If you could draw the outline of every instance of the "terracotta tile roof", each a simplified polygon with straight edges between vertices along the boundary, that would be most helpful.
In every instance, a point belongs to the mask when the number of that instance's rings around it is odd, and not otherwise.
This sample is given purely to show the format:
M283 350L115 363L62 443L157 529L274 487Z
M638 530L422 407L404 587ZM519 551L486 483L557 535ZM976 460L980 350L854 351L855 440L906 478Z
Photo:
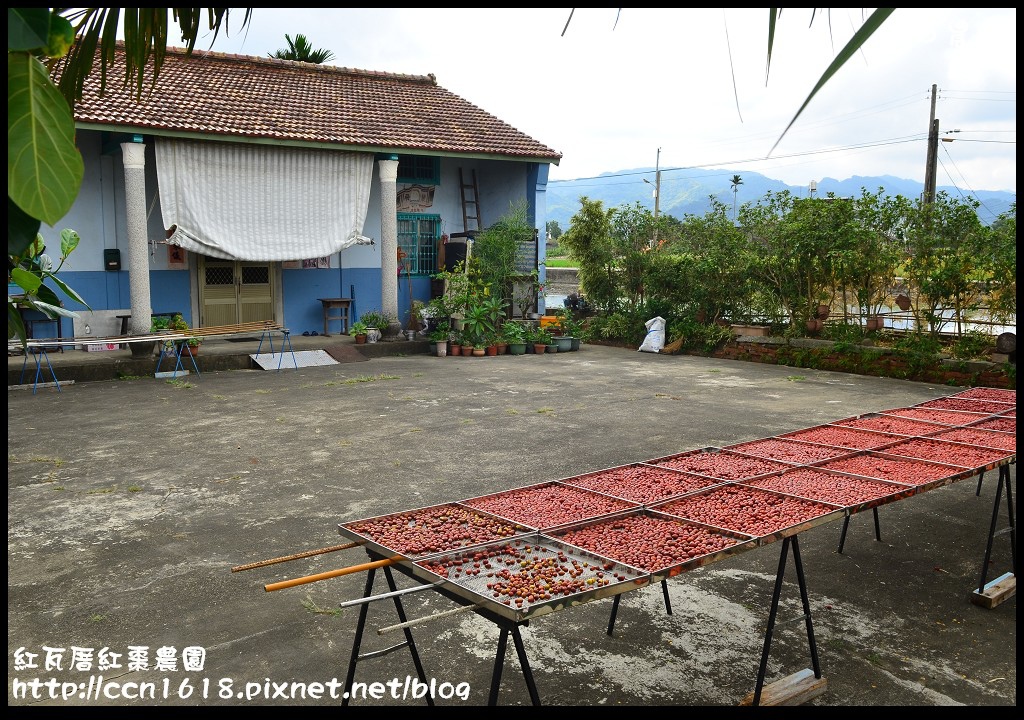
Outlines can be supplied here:
M124 71L121 61L108 70L105 95L99 97L100 75L97 66L87 79L74 115L77 125L89 127L108 126L181 136L226 136L275 141L351 146L388 151L430 151L434 153L484 155L557 163L562 155L437 84L433 75L422 76L395 74L240 55L196 51L189 58L181 48L168 48L155 91L146 86L141 103L134 100L132 87L121 87Z

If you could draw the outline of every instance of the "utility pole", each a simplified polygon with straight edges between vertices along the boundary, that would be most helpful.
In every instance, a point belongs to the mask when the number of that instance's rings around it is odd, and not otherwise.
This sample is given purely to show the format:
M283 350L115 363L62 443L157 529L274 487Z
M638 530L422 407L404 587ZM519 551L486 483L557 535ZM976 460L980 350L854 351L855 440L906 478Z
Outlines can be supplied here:
M926 171L922 201L926 204L934 203L936 192L937 156L939 129L939 122L935 117L937 86L933 84L931 90L931 108L930 112L929 133L927 147Z
M658 239L658 222L660 203L660 182L661 178L660 165L660 154L661 148L658 148L656 164L656 177L654 185L654 228L650 245L651 249L656 246ZM646 178L642 178L644 183L651 184Z
M657 152L656 165L655 193L654 214L654 221L655 223L652 247L656 247L658 240L658 222L660 202L660 183L661 179L660 164L660 154L661 148L659 147Z

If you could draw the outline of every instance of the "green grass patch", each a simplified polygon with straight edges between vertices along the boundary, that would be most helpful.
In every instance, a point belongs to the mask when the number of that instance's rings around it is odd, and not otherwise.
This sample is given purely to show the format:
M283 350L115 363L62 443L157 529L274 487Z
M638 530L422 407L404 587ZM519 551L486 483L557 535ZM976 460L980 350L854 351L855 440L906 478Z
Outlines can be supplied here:
M114 492L116 490L116 486L112 486L109 488L105 488L96 490L88 491L86 494L90 495L107 494Z

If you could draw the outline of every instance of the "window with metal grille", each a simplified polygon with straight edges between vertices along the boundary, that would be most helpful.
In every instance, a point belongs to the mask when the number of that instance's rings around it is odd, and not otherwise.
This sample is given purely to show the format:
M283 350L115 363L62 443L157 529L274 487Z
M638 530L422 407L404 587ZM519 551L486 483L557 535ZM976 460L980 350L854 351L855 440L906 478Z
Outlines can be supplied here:
M210 286L223 285L230 285L234 284L234 271L232 267L218 266L207 266L205 270L205 275L206 285Z
M405 255L399 260L399 269L402 275L434 275L437 271L437 252L440 224L440 215L408 214L397 214L398 249Z
M399 156L399 164L397 178L397 182L402 183L439 184L440 172L440 159L436 157L416 156Z

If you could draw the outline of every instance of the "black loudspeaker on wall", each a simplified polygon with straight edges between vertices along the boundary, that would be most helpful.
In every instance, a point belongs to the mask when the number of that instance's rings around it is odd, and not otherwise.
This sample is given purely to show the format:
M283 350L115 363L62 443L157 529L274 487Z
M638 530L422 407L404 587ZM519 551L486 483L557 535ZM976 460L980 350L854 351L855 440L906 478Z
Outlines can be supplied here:
M104 268L108 271L119 271L121 268L121 255L119 249L113 248L115 249L104 249Z

